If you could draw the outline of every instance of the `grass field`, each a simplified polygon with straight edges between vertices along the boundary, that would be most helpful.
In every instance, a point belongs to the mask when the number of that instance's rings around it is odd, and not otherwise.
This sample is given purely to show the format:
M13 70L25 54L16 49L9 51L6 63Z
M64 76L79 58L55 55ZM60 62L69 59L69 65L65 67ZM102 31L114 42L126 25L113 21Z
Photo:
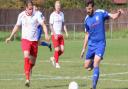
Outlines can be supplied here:
M83 42L82 40L76 40L74 41L70 40L66 40L65 43L65 51L64 55L60 57L60 61L61 69L57 69L53 68L51 64L49 62L49 57L51 57L53 53L49 52L49 50L45 47L39 47L39 52L36 65L33 71L31 83L31 87L30 88L26 88L24 85L24 80L25 82L23 71L23 57L20 46L20 42L18 41L13 41L13 42L9 44L5 44L4 42L0 42L0 89L64 89L68 89L68 85L70 81L75 81L79 84L80 88L81 89L89 89L91 85L91 76L92 72L89 72L84 69L83 66L84 61L79 58ZM125 39L111 39L107 40L107 46L105 55L104 59L101 64L101 74L97 89L128 89L128 40L127 38Z

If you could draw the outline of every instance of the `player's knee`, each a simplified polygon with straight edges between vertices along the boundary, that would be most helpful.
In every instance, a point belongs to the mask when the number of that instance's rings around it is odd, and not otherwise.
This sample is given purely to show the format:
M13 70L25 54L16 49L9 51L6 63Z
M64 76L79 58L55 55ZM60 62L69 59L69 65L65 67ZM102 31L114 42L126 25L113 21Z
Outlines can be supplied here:
M84 68L87 69L89 68L89 65L85 64L84 63Z
M24 58L26 58L30 59L30 56L28 55L24 55Z
M64 49L61 49L61 52L64 53Z
M99 67L101 61L101 57L100 57L96 55L94 61L94 65L93 63L94 68L97 67Z
M56 46L55 51L59 51L60 50L58 46L57 48Z
M64 46L62 44L60 47L61 51L64 51Z
M94 68L99 67L99 62L94 62L93 66Z
M99 67L99 64L94 64L94 66L93 64L94 68Z
M99 61L94 61L94 65L93 63L94 68L97 67L99 67L100 63L100 59Z
M27 58L25 57L29 58L29 56L30 56L28 51L24 51L24 58Z

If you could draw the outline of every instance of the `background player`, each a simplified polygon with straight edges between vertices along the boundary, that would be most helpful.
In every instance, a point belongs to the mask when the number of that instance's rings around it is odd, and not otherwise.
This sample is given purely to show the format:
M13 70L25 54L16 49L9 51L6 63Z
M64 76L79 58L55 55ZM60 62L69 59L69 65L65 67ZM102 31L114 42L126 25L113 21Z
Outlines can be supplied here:
M93 1L89 1L87 4L86 10L88 15L86 17L84 22L85 26L85 36L83 48L81 54L81 59L83 56L86 48L88 45L88 49L86 54L86 58L84 66L87 70L90 67L94 67L93 72L92 85L92 89L96 89L96 87L98 80L100 72L99 66L100 62L103 57L105 50L106 45L105 28L105 20L106 20L110 18L115 19L119 17L123 12L122 10L118 10L117 13L113 14L112 13L108 13L107 11L99 9L95 11L94 10L94 3ZM91 65L92 64L94 65Z
M64 53L64 38L62 34L62 30L63 28L65 32L67 37L68 37L67 28L66 30L66 25L64 23L64 15L62 11L61 13L61 5L60 1L56 1L55 4L55 10L50 16L50 20L49 20L51 32L53 32L51 34L52 36L52 40L55 51L54 52L54 56L49 59L51 60L53 65L57 68L60 68L60 66L58 62L59 56L62 55L63 51Z
M6 42L7 44L18 30L21 25L22 27L22 40L21 45L22 43L22 48L24 56L24 70L26 78L26 80L25 85L29 87L30 85L30 74L34 65L35 65L36 60L37 56L38 46L37 31L37 27L39 23L40 24L44 27L43 28L45 35L46 40L49 40L49 38L46 25L43 20L41 16L41 14L40 16L37 12L33 12L33 5L32 1L28 1L30 0L26 1L26 10L20 13L18 17L16 25L15 25L9 38L6 39Z

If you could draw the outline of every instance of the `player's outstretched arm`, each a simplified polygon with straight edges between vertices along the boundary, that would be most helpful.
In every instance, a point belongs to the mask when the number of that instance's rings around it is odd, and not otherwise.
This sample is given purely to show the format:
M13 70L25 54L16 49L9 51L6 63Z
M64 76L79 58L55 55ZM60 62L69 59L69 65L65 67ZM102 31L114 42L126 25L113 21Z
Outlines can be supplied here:
M50 29L53 34L56 40L57 38L58 40L58 37L55 32L53 26L53 24L50 24Z
M15 25L12 31L10 36L6 39L6 43L8 43L12 38L17 31L18 31L19 27L18 25Z
M65 24L63 25L64 29L64 30L66 34L67 39L69 35L68 34L67 28Z
M45 38L48 42L49 40L49 39L47 27L45 23L45 21L43 21L42 25L44 33L45 33Z
M53 28L53 24L50 24L50 29L54 36L55 34L56 36L54 29Z
M85 36L84 41L83 48L81 52L80 58L82 59L84 55L86 47L87 47L89 34L87 33L89 32L85 32Z
M115 19L119 18L121 14L124 14L124 11L121 9L119 9L116 13L112 14L113 13L110 13L110 17L113 19Z

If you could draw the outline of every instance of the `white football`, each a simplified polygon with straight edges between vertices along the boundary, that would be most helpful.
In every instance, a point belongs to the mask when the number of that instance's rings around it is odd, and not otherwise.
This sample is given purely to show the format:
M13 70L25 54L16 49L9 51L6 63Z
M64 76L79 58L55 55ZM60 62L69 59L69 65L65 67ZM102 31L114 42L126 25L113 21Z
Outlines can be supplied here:
M69 88L67 89L79 89L79 88L78 84L74 81L72 81L71 83L70 81Z

